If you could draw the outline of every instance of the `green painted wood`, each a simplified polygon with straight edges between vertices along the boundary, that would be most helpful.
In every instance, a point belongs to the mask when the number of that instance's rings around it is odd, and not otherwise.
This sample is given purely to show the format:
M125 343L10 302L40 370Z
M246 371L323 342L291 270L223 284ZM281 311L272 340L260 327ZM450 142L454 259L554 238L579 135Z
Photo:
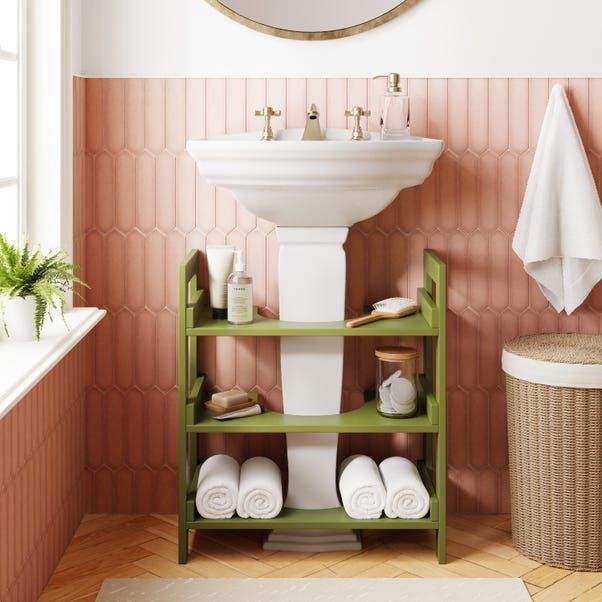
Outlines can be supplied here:
M204 519L200 518L186 523L188 529L273 529L277 528L294 529L399 529L438 529L438 522L430 517L415 520L382 518L371 520L363 520L350 518L342 508L319 510L304 510L283 508L279 516L273 519L244 519L235 516L229 519Z
M345 326L345 321L318 323L287 322L266 318L258 314L255 307L254 323L243 325L233 325L224 320L211 320L209 308L204 308L201 313L200 322L193 328L187 328L186 332L188 336L350 336L358 337L409 336L437 336L438 328L429 325L423 315L419 313L399 319L389 319L383 320L352 329Z
M435 425L439 425L439 405L434 394L429 392L426 396L426 410L428 419L431 424Z
M236 516L229 519L201 519L195 509L196 487L200 467L196 467L193 478L188 489L188 514L187 527L198 529L264 529L283 528L296 529L319 528L332 528L336 529L349 528L356 529L360 528L375 529L438 529L439 502L429 473L420 461L417 466L430 497L430 506L429 515L421 519L390 519L385 517L378 519L363 520L350 518L343 508L312 510L304 510L283 508L280 514L275 519L243 519ZM191 521L190 516L195 516Z
M211 321L208 308L202 307L203 295L197 282L198 251L190 252L179 269L178 368L180 416L179 431L179 563L187 562L187 529L268 529L280 527L305 529L326 528L417 529L435 529L437 556L439 563L446 562L446 427L445 362L446 324L446 267L434 251L424 250L425 286L417 292L421 309L418 314L397 320L386 320L348 330L343 322L306 324L281 322L257 315L253 325L233 326L224 321ZM198 474L197 445L199 436L206 432L385 432L423 432L426 439L425 460L417 465L431 497L430 516L420 520L380 519L373 521L360 521L349 518L342 508L323 510L302 510L284 509L278 518L270 520L234 519L211 521L200 519L196 513L195 496ZM381 417L376 411L374 402L367 403L360 409L340 415L320 417L304 417L288 416L272 412L262 415L224 423L213 420L201 406L202 380L198 372L197 339L201 336L423 336L425 376L421 381L426 400L426 414L407 420ZM187 465L197 467L191 479Z
M180 266L178 277L178 387L179 413L178 440L178 563L186 563L188 556L188 545L187 538L188 530L186 526L187 519L186 510L189 473L188 468L188 435L186 431L187 407L189 379L189 359L188 355L189 345L189 340L186 334L186 321L189 298L189 283L196 274L198 267L198 250L193 250L187 256Z
M439 324L439 314L438 309L429 293L423 288L419 288L417 292L418 304L421 313L430 328L437 328Z
M439 563L446 563L446 498L447 458L446 447L447 443L446 430L447 419L446 406L446 322L447 300L447 267L432 251L425 251L425 278L427 291L435 297L435 302L439 312L439 324L440 332L435 344L435 371L434 378L436 398L439 406L439 423L442 427L436 436L435 467L435 489L439 504L438 520L439 524L436 535L437 558Z
M406 419L384 417L377 412L375 401L364 404L361 408L341 414L322 416L293 416L270 411L263 414L227 421L219 421L212 418L215 414L203 408L200 419L197 423L187 425L188 432L207 433L211 432L238 433L285 433L290 432L337 433L384 433L407 432L421 433L428 432L436 432L439 428L430 422L427 415L422 415Z
M196 378L193 383L188 399L191 401L196 401L200 399L203 387L204 381L204 376L201 375Z

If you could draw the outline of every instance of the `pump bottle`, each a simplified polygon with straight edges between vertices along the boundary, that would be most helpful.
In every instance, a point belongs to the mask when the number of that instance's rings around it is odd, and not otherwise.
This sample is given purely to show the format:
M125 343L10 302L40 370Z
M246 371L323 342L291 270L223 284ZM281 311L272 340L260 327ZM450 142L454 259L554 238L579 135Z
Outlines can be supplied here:
M242 250L238 249L235 252L234 272L228 277L227 284L227 318L230 323L238 325L251 323L253 320L253 309L252 278L245 274L245 265Z
M405 138L410 135L409 112L409 97L403 93L400 84L400 76L396 73L390 73L387 77L388 82L387 91L381 98L380 108L381 122L381 140L393 140Z

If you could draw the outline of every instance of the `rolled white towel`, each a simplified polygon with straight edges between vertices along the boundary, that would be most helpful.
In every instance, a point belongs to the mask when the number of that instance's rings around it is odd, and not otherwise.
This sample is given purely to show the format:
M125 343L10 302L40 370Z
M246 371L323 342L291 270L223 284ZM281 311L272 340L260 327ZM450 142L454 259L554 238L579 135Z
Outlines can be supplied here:
M265 457L254 457L245 461L241 466L239 491L236 512L242 518L267 519L275 518L281 511L283 504L282 485L280 469L273 461Z
M386 491L385 513L387 517L392 518L417 519L425 516L429 513L430 501L428 492L422 481L417 468L414 463L404 457L390 457L380 463L379 468Z
M209 457L201 466L198 479L196 501L197 510L202 517L208 519L224 519L232 517L236 509L239 487L240 466L235 459L227 455L221 454Z
M339 467L339 488L344 508L347 514L353 519L379 519L385 506L386 492L377 466L373 459L364 455L353 455L344 460Z

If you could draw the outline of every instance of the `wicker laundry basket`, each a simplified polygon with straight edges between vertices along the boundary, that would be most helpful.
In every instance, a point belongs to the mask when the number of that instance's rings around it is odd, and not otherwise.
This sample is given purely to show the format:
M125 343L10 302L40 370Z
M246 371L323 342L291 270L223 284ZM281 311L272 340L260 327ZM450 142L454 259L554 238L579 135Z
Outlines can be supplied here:
M506 374L512 523L512 536L515 547L526 556L546 564L575 570L602 571L602 335L566 334L541 334L517 338L505 344L502 364Z

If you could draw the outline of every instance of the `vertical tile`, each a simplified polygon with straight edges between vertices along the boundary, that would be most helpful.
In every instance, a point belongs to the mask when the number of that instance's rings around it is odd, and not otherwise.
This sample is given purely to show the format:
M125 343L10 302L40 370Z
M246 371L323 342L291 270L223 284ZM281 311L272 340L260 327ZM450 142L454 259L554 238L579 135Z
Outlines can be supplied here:
M226 83L226 131L230 133L241 132L245 131L247 118L246 101L246 83L244 79L228 79Z
M105 144L107 149L112 153L116 153L124 146L125 138L124 124L125 118L125 99L124 80L120 79L109 79L104 81L103 91L104 101L103 127L105 135Z
M144 86L144 111L145 121L144 125L145 139L145 146L148 151L154 153L159 153L165 148L166 144L165 132L166 116L165 110L166 104L165 102L166 80L159 78L145 79Z
M544 79L531 79L529 82L529 149L535 149L538 141L544 116L548 101L548 80Z
M505 468L508 462L507 435L507 423L506 402L504 394L501 390L494 390L491 395L489 407L489 421L488 430L490 434L489 441L489 462L492 467L497 470Z
M124 80L125 88L125 101L124 114L125 122L124 126L125 136L125 145L130 151L137 154L143 150L145 146L145 80L134 78ZM88 110L86 113L86 120L90 119Z
M327 80L327 126L333 128L344 128L348 127L348 121L345 115L345 111L349 108L347 96L347 81L341 78L335 79L332 78Z
M195 206L196 200L195 196L196 172L196 166L195 162L189 154L184 152L179 155L176 160L176 174L175 189L176 197L175 201L176 221L176 227L182 232L188 232L194 229L195 225Z
M135 184L136 196L136 227L144 232L148 232L154 228L156 220L156 201L155 178L156 172L155 157L146 151L136 158Z
M245 99L246 105L245 109L247 118L246 122L248 131L261 131L263 127L264 123L263 117L259 116L255 116L255 111L260 109L266 105L266 80L262 78L246 79L246 95ZM278 120L278 125L282 122Z
M122 390L129 389L134 383L134 319L130 311L123 309L115 316L115 325L116 323L115 336L116 371L115 382Z
M166 79L165 94L165 110L166 146L172 153L176 154L185 150L186 142L186 80L179 78Z
M94 189L94 204L96 220L96 224L99 230L105 232L109 231L115 225L115 170L114 159L109 155L104 153L95 158Z
M489 81L489 121L490 143L490 149L499 155L505 152L509 147L509 80L504 78L497 78Z
M126 252L126 263L125 294L126 306L133 311L139 310L143 308L145 304L145 240L143 235L139 231L133 230L126 238L125 246Z
M125 280L125 247L123 235L113 231L107 237L105 243L105 252L103 257L106 273L104 281L106 288L106 307L112 311L117 311L122 306L124 298Z
M135 177L135 161L130 153L126 152L119 155L115 161L115 221L114 225L123 232L127 232L135 227L136 223Z
M489 310L480 313L479 324L479 383L482 389L486 391L495 391L499 383L500 377L501 354L502 344L499 338L499 318L497 314ZM483 430L487 430L485 425Z
M174 229L176 221L176 159L171 153L161 153L156 160L156 181L155 185L156 195L156 225L163 233L167 233Z
M449 79L447 92L448 96L447 115L448 127L448 137L446 141L446 146L457 155L462 154L468 147L468 121L469 117L468 88L468 79Z
M126 434L125 422L124 401L122 394L114 388L107 395L105 400L106 408L106 423L104 431L106 456L105 459L106 464L113 469L117 468L123 464L125 458Z
M306 80L302 78L286 79L286 110L284 114L285 118L285 123L287 128L304 128L306 119L306 113L310 104L315 102L312 100L307 101L306 92Z
M602 78L590 79L589 86L589 104L590 126L588 140L588 144L592 151L598 154L602 153Z
M509 139L510 149L517 153L523 152L529 148L529 79L511 79L509 83Z
M487 79L469 79L468 94L469 116L468 115L469 127L469 146L472 151L477 154L481 154L487 149L489 141L489 87Z
M156 365L156 384L162 391L167 391L176 386L176 320L174 315L171 311L165 310L159 313L156 319L157 344L155 357Z
M487 466L488 460L488 411L489 400L482 390L475 390L470 393L469 404L469 413L468 418L469 424L468 435L469 457L469 462L471 466L477 469L483 469Z
M157 313L165 306L165 289L164 285L165 263L165 237L156 231L148 236L145 241L145 262L144 266L145 276L145 305Z
M147 441L145 462L149 467L155 471L159 469L163 466L165 459L165 441L163 428L165 413L165 400L164 395L158 389L154 388L146 394L146 416L145 420L146 428L146 441Z
M103 144L103 81L98 79L86 79L85 103L86 118L85 135L87 151L93 153L99 152Z
M428 136L428 89L429 85L427 79L408 79L408 92L410 99L410 122L411 134L419 136Z
M430 79L428 82L428 103L427 107L428 131L428 136L434 138L447 140L447 81L443 79Z
M126 418L127 434L126 465L135 470L138 469L145 464L147 456L146 449L146 443L144 429L146 409L146 401L143 394L137 390L133 390L128 392L126 404L127 420ZM152 445L151 441L148 445Z

